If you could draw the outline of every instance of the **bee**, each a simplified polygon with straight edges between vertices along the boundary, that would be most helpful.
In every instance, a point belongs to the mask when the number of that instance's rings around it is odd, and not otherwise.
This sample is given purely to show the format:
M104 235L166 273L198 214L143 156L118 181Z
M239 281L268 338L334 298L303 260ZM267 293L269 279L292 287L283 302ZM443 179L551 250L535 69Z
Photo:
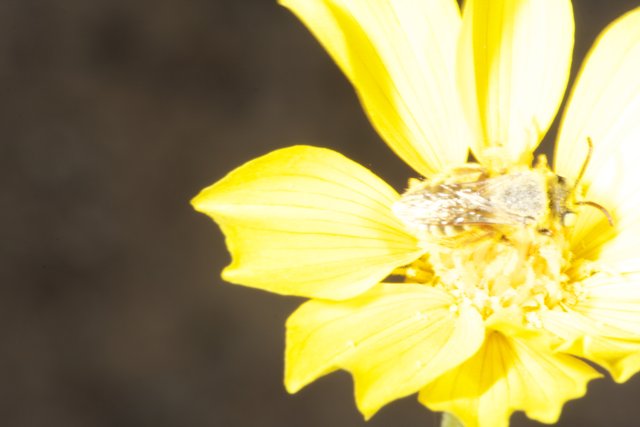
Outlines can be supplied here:
M441 244L465 234L475 234L479 236L503 227L522 227L535 226L540 233L551 235L554 228L570 226L575 218L575 212L570 208L580 205L586 205L599 209L606 217L609 223L613 225L612 217L606 209L597 203L589 201L574 201L574 191L578 186L590 160L593 149L592 139L588 138L589 150L574 185L570 185L565 178L550 172L547 167L518 170L490 177L487 171L481 165L471 164L464 168L454 170L451 176L439 181L421 181L411 186L392 207L395 215L404 222L406 226L420 236L425 234L437 238Z

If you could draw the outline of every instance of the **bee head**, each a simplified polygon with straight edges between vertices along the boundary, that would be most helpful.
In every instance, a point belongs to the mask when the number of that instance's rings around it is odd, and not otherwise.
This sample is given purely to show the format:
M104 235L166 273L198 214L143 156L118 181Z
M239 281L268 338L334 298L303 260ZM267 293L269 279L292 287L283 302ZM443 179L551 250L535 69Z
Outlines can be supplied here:
M569 208L572 206L589 206L598 209L606 218L609 224L613 227L614 223L613 218L606 208L599 204L591 201L570 201L573 189L567 182L565 178L554 174L550 179L548 187L549 205L550 210L554 218L559 219L562 226L569 227L575 224L577 217L576 212Z
M553 217L559 219L563 225L567 226L572 224L575 214L569 207L569 199L572 189L565 178L557 175L554 175L549 178L548 187L549 207Z

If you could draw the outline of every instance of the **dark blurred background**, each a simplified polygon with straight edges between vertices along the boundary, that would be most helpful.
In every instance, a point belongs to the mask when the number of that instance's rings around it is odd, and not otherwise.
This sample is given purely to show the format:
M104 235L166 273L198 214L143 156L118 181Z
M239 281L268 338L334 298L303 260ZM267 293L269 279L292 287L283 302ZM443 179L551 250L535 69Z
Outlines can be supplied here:
M307 31L293 16L270 0L0 0L0 257L0 425L12 427L103 426L203 427L437 426L437 417L419 406L414 396L389 405L366 425L354 407L350 376L338 372L289 397L282 385L284 321L300 301L223 283L218 273L229 260L220 231L207 218L192 211L188 202L197 192L243 162L279 147L303 142L333 148L366 165L400 189L411 172L383 144L369 126L348 83ZM637 426L640 377L624 385L615 385L608 379L593 382L587 398L567 404L560 426ZM593 40L608 22L639 3L631 0L578 0L574 2L577 28L574 72ZM513 426L539 425L516 414Z

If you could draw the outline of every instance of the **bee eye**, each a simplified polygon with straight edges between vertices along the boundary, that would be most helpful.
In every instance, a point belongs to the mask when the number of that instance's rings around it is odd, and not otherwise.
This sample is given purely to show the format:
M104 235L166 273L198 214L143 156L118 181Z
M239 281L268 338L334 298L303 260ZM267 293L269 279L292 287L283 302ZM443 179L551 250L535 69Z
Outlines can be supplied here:
M571 211L566 211L568 212L563 213L561 218L561 222L564 227L570 227L576 224L577 217L576 213Z

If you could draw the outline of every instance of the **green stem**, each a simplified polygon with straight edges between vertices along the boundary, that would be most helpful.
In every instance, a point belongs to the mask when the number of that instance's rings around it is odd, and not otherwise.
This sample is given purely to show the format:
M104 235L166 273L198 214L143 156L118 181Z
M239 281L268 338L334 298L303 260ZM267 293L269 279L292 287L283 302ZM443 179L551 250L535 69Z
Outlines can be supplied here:
M441 427L464 427L464 424L460 421L453 415L447 412L443 413L442 418Z

